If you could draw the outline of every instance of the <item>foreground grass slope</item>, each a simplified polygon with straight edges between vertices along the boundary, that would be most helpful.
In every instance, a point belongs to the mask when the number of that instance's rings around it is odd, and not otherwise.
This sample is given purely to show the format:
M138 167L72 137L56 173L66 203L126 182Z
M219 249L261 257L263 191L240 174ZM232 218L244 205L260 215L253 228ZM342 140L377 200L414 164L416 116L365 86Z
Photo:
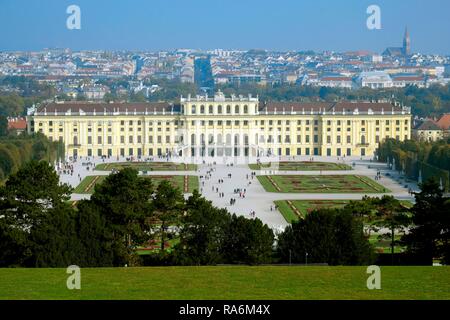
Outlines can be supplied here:
M66 285L67 274L65 269L0 269L0 299L212 299L450 299L450 267L381 267L381 290L368 290L366 286L367 277L366 267L270 266L251 267L247 266L221 266L219 267L159 267L137 268L94 268L81 270L81 290L67 290Z

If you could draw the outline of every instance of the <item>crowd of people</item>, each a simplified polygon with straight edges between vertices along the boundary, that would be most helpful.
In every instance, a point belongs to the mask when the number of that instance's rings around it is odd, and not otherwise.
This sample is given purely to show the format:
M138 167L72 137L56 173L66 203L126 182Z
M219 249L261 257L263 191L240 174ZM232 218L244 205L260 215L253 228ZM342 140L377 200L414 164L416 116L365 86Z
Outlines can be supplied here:
M204 174L200 168L198 172L203 174L199 174L201 188L200 189L200 193L204 193L204 188L206 184L211 184L210 189L212 193L217 195L221 199L226 197L226 193L222 190L229 186L230 181L232 178L232 173L226 173L222 176L214 177L214 175L218 175L216 168L216 163L203 163L206 167ZM241 187L233 187L232 191L230 198L226 202L230 207L235 206L238 200L241 199L241 200L245 199L249 188L252 184L252 180L256 177L256 170L249 173L245 173L243 177ZM249 214L251 218L252 217L256 217L256 210L251 210ZM233 167L233 164L227 164L226 167Z

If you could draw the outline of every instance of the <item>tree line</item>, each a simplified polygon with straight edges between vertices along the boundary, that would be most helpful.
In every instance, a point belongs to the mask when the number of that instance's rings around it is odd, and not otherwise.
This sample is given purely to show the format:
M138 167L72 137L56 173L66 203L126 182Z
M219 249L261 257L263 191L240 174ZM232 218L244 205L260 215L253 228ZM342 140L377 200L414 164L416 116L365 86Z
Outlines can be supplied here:
M5 134L4 127L7 126L7 121L5 125L0 125L0 183L4 182L7 177L18 170L25 163L30 160L44 160L53 163L55 160L64 159L64 144L58 141L56 142L49 141L47 137L42 134L38 133L30 135L25 134L17 135L1 135ZM2 121L2 117L0 117L0 124Z
M407 247L407 255L414 258L414 263L429 265L437 258L448 264L450 260L450 200L443 195L436 181L430 180L421 185L422 189L416 196L416 204L410 209L405 208L399 201L389 196L381 198L366 198L361 201L353 201L341 208L315 210L280 233L276 233L258 219L249 219L229 213L226 209L216 208L196 191L186 200L181 191L165 180L155 187L150 179L138 177L138 172L129 167L109 176L101 183L95 186L94 192L89 200L82 200L74 204L69 201L72 190L69 186L59 183L59 178L53 167L46 162L32 160L11 176L0 189L0 267L65 267L74 264L84 267L96 267L152 265L190 265L300 263L323 263L331 265L370 265L377 259L373 246L369 241L370 231L367 227L367 221L375 221L377 226L387 228L394 258L394 247L400 244ZM147 247L152 243L158 243L160 248L153 253L141 256L137 252L140 247ZM399 241L394 238L395 231L407 227L408 231Z
M0 266L49 267L61 267L73 264L81 266L172 265L259 264L281 262L280 251L276 245L276 234L258 219L249 219L229 213L226 209L216 208L196 191L186 200L179 188L175 188L167 181L163 181L155 188L150 179L142 179L134 169L127 168L108 176L102 183L97 185L90 199L77 202L75 207L68 201L72 191L69 186L59 184L59 177L50 164L44 161L30 161L10 177L0 191ZM327 226L336 229L339 237L349 237L365 256L371 248L366 238L352 235L362 228L351 215L341 219L340 213L336 213L337 218ZM156 242L160 243L160 250L148 256L138 256L137 248ZM335 260L317 256L317 260L327 263L359 264L367 261L363 257L344 260ZM177 243L169 250L166 244L168 239L177 239Z
M56 89L54 86L47 84L42 84L33 78L21 76L5 76L0 78L0 87L10 87L17 90L14 93L9 91L5 92L0 91L0 116L13 117L22 116L26 114L26 108L50 98L54 97L56 93Z
M69 186L59 184L59 177L50 164L44 161L32 161L27 163L17 172L11 175L0 191L0 266L47 267L61 267L73 264L81 266L108 266L141 265L146 262L135 252L138 247L147 245L150 240L159 240L162 247L157 259L164 263L190 265L224 263L243 263L254 264L266 262L271 258L274 236L272 230L258 220L252 220L230 214L224 210L215 208L196 192L187 201L180 190L172 186L168 181L163 181L155 189L150 179L140 178L134 169L128 168L107 177L103 183L95 186L91 199L79 201L75 207L68 201L72 191ZM169 255L165 245L167 239L172 238L175 233L179 235L179 243Z
M450 139L433 142L419 141L414 140L400 141L391 138L383 141L379 146L377 152L378 160L392 164L395 160L396 169L400 171L404 171L407 176L417 180L421 176L422 181L435 177L439 184L442 180L442 185L445 190L449 190L450 184L449 178L450 176Z

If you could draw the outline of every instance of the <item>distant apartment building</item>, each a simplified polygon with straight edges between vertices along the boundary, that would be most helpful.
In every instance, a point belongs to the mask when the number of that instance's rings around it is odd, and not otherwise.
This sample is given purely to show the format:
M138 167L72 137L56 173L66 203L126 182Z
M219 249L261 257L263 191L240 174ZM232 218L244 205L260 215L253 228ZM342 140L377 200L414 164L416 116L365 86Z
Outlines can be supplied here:
M443 131L433 120L429 119L426 120L422 121L420 121L413 129L413 137L418 140L421 141L425 141L430 142L439 140L443 138Z
M191 57L186 57L183 62L183 66L181 70L180 79L181 82L186 83L194 83L195 81L195 77L194 79L195 74L194 69L194 59Z
M81 90L82 94L86 97L87 100L102 100L106 94L106 93L110 92L109 88L103 85L91 85L87 86L84 86Z
M225 83L235 84L239 85L248 83L264 85L266 84L266 78L264 75L254 74L245 74L238 72L221 72L223 73L219 73L214 76L214 80L216 84L227 84Z
M377 64L382 63L383 61L383 56L381 55L372 55L371 58L371 62Z
M353 81L351 77L339 76L324 76L326 77L321 77L315 84L315 85L323 87L342 88L352 89L353 87Z
M393 82L391 78L386 72L378 71L371 71L369 72L362 72L356 79L356 84L360 87L368 87L372 89L389 88L393 87Z
M427 142L435 141L450 137L450 114L443 114L439 120L435 121L431 119L426 119L422 121L418 121L413 128L413 136L417 139L421 141L429 141Z
M288 83L296 83L298 79L298 75L294 73L285 73L283 76L283 82Z
M396 76L392 76L392 86L395 87L399 88L403 88L407 86L416 86L420 88L422 88L426 86L426 81L424 76L418 75L394 75Z
M27 128L27 123L26 118L20 117L8 117L8 131L16 133L18 135L22 134L22 133L26 132Z
M437 125L443 130L443 135L445 138L450 137L450 114L445 114L441 116L441 118L437 121Z

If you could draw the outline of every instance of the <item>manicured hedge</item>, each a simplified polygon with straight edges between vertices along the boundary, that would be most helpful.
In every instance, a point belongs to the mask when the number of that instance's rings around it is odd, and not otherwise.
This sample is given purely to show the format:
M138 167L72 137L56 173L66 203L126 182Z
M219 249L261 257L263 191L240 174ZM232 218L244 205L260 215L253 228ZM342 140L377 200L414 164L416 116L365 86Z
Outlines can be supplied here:
M2 182L11 174L17 171L21 166L21 165L30 160L45 160L53 163L56 160L63 159L64 155L64 145L59 142L51 142L46 137L41 134L35 134L33 135L10 136L2 137L0 140L0 181Z
M446 191L450 190L450 145L449 141L425 142L410 140L402 142L392 139L387 139L380 144L377 154L379 161L388 162L392 165L395 159L396 170L403 171L407 177L418 180L420 171L422 176L422 182L434 176L437 181L441 181Z

